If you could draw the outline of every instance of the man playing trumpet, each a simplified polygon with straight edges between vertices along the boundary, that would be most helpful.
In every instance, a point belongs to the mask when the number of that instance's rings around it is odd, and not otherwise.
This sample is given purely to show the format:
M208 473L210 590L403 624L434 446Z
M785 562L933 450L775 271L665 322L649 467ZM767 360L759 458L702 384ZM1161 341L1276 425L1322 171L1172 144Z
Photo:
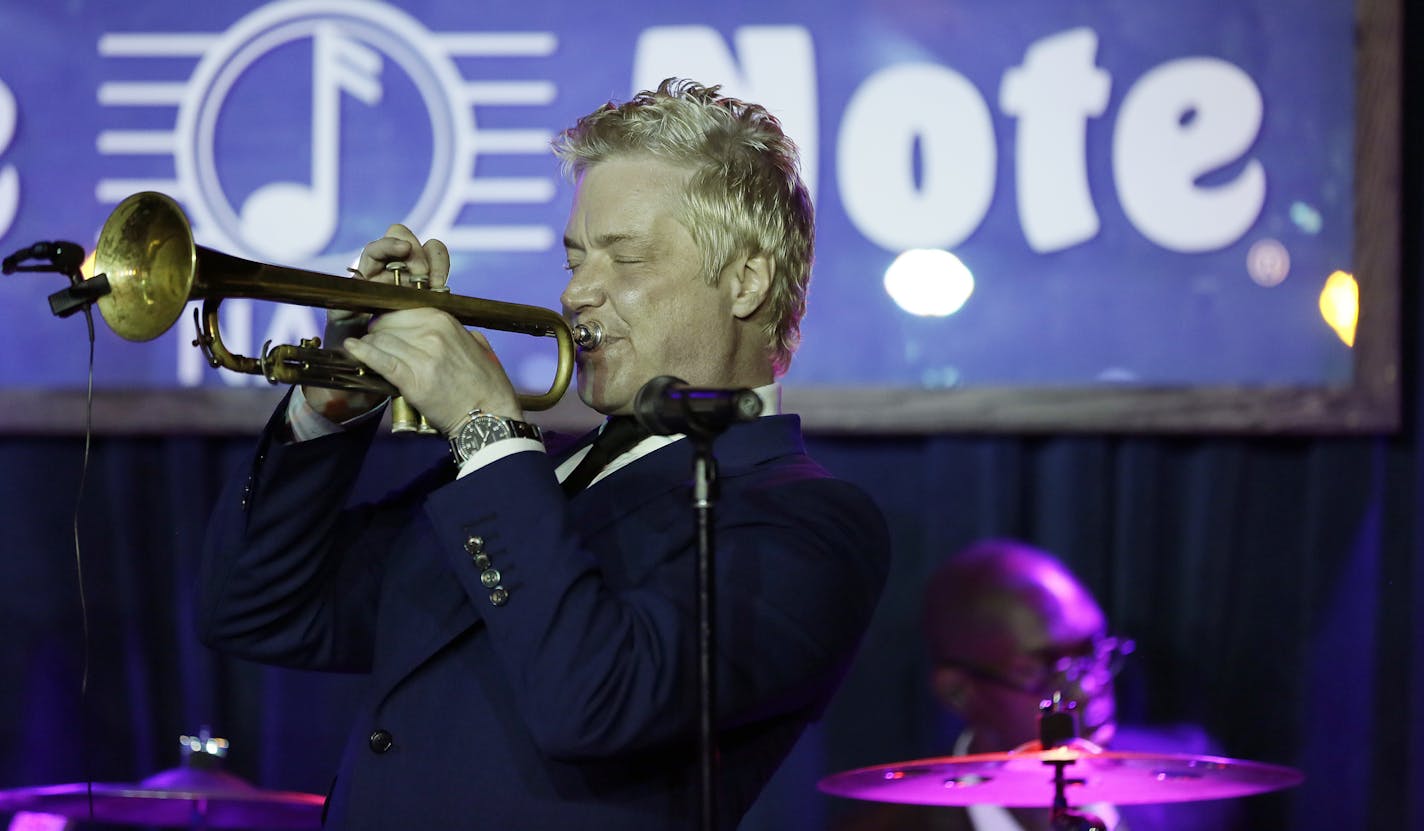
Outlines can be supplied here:
M413 308L373 320L334 313L327 337L388 380L450 441L454 458L380 503L354 506L347 501L374 432L381 400L366 393L309 388L295 392L267 426L250 469L214 515L204 562L200 616L205 643L245 657L300 668L367 673L371 682L327 803L331 828L692 828L698 816L695 530L689 510L690 441L677 436L631 437L623 448L590 450L589 439L546 450L487 341L441 311ZM865 493L832 477L805 454L797 416L779 413L778 377L796 346L812 257L813 213L791 143L767 111L694 83L673 81L591 113L560 136L554 149L577 188L564 239L569 277L560 299L570 325L596 326L603 339L577 357L579 398L611 419L601 436L622 432L639 389L654 376L673 375L699 387L753 387L766 404L762 418L733 425L718 438L716 728L721 764L720 827L733 828L808 723L818 717L854 654L886 576L889 542L883 519ZM450 269L445 246L396 225L362 252L358 268L363 278L387 280L392 261L442 287ZM578 469L585 456L612 457L601 470Z

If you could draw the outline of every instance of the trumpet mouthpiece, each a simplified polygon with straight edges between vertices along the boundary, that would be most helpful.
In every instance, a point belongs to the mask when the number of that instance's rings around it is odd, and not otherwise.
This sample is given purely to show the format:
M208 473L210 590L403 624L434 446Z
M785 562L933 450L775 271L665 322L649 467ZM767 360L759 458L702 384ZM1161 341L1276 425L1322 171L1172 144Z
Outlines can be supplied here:
M574 342L581 351L592 351L599 347L603 338L603 328L595 319L575 325L572 330L572 337Z

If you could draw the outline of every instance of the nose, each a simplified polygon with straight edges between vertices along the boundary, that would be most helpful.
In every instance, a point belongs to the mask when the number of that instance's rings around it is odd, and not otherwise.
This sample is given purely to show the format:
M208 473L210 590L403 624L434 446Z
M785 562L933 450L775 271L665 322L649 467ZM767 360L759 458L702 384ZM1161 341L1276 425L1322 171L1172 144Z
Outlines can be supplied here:
M587 261L570 270L568 281L560 296L560 301L566 316L576 316L589 309L598 307L605 299L602 276L596 264Z

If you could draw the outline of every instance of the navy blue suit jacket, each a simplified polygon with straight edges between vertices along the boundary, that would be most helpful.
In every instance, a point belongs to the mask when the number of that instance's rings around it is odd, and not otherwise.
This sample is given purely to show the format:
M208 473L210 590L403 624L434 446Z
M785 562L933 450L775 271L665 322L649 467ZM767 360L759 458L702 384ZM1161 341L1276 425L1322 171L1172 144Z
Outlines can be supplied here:
M306 442L283 444L280 409L261 440L251 471L223 499L210 526L199 596L203 642L246 658L298 668L370 673L371 692L351 732L329 803L328 826L341 829L690 828L697 826L695 532L690 503L691 448L686 440L658 449L568 500L556 484L553 459L540 452L515 453L456 481L447 462L381 503L348 507L348 485L358 474L375 424ZM721 496L715 508L718 717L724 796L718 807L724 828L734 826L809 721L818 717L853 655L885 580L890 542L882 516L861 490L831 477L805 454L796 416L774 416L735 426L716 441ZM497 606L470 552L477 547L488 557L508 600Z

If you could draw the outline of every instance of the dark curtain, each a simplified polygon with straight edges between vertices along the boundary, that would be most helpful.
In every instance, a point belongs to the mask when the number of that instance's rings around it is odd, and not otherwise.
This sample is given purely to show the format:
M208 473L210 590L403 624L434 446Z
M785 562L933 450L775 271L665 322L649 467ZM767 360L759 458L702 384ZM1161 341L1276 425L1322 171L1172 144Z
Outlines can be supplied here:
M873 492L891 523L895 548L892 578L860 657L826 719L807 737L753 816L752 828L821 828L845 806L814 791L819 776L849 768L948 753L944 729L927 696L917 625L921 581L938 558L978 537L1012 534L1061 553L1098 593L1116 629L1137 638L1139 650L1122 684L1124 721L1141 724L1191 722L1205 727L1228 756L1296 766L1309 777L1300 789L1244 800L1251 828L1418 828L1424 820L1424 693L1416 511L1421 462L1413 428L1393 438L815 437L814 450L827 466ZM8 531L1 560L0 788L80 781L134 781L179 763L177 737L207 726L233 743L228 769L269 788L324 792L360 679L269 669L212 654L193 640L191 588L206 514L218 495L216 479L243 466L250 438L96 439L78 527L89 625L88 690L81 707L83 644L71 521L85 447L80 439L0 440L0 504ZM371 465L377 492L418 465L411 444L382 440Z
M826 466L874 493L893 527L894 567L883 602L858 660L826 718L807 735L747 823L752 829L820 829L846 806L815 791L816 779L839 770L947 753L945 725L927 697L917 623L921 581L938 558L979 537L1006 535L1025 539L1062 554L1099 596L1116 630L1136 638L1140 648L1121 684L1123 721L1142 724L1190 722L1205 727L1228 756L1295 766L1308 776L1299 789L1243 799L1244 827L1265 829L1424 828L1424 576L1417 510L1424 464L1419 443L1416 325L1419 319L1420 118L1406 105L1403 270L1405 427L1388 437L1018 436L813 437L813 449ZM205 519L218 494L217 480L242 468L251 437L95 438L76 529L74 507L86 450L83 438L0 437L0 593L0 789L80 781L131 782L179 764L177 737L208 727L233 743L227 769L266 788L325 792L360 679L269 669L210 653L193 639L191 591ZM372 494L408 476L430 453L386 439L369 463ZM1405 101L1421 98L1411 50L1406 53ZM85 638L74 542L80 545L88 634Z

